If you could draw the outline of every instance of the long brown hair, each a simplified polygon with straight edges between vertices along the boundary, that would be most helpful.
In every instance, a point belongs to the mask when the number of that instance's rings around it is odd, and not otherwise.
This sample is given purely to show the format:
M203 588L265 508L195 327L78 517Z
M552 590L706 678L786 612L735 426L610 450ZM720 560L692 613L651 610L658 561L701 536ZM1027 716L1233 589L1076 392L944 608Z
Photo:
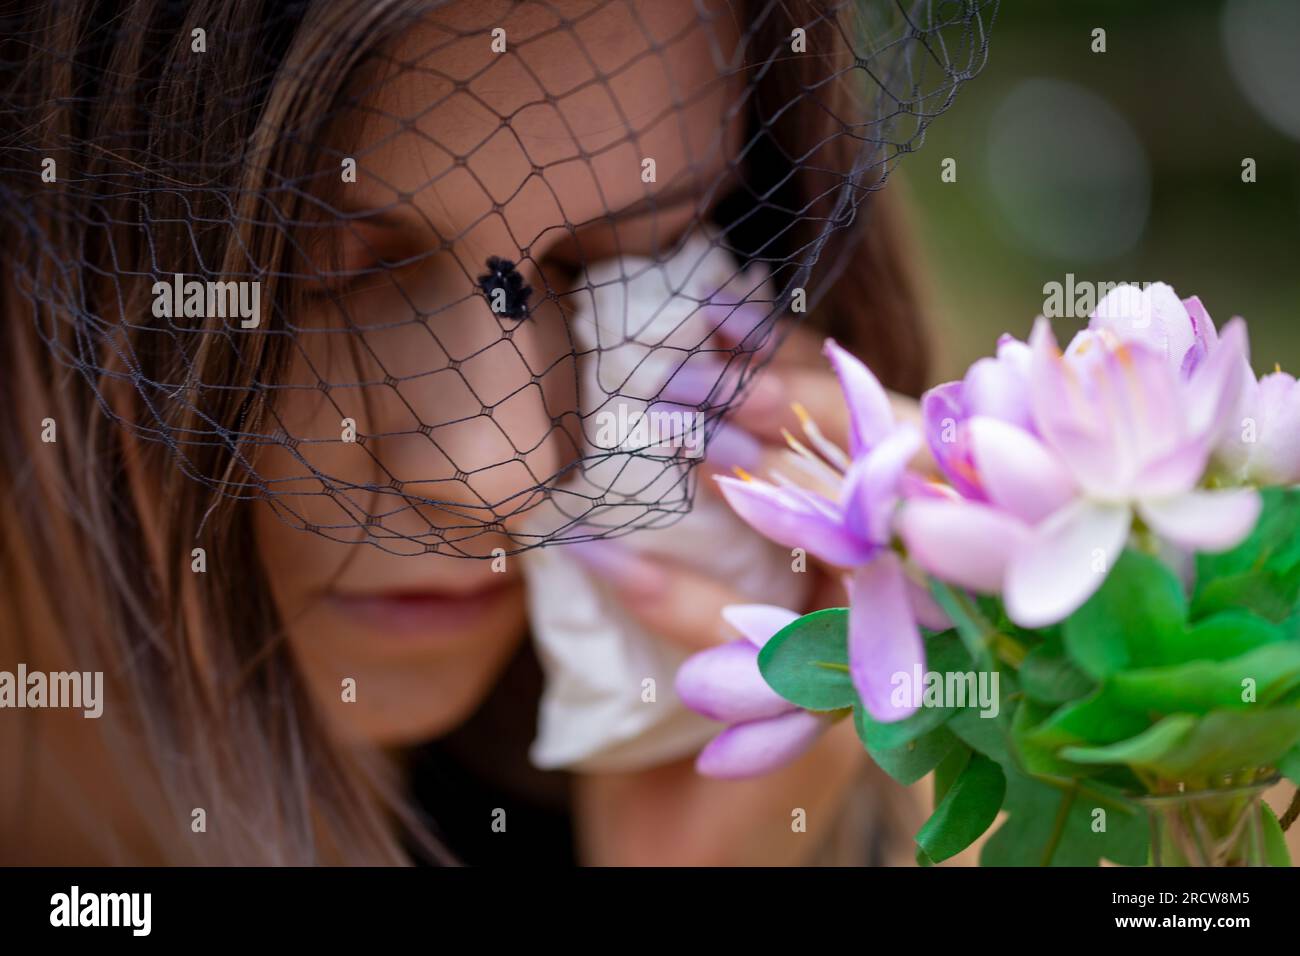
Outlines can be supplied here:
M214 334L189 350L152 347L145 328L120 321L122 315L148 315L143 283L117 283L119 275L150 275L158 250L166 250L169 271L245 273L253 261L263 269L262 297L292 311L293 288L274 279L291 253L283 230L258 225L280 214L295 222L305 215L302 196L276 196L274 183L306 175L320 159L286 133L329 114L358 66L418 10L439 5L418 0L318 0L287 21L282 0L138 0L125 4L72 0L41 5L11 19L0 52L0 151L29 160L31 178L0 185L6 207L0 220L0 395L13 426L0 431L0 497L5 515L0 543L0 664L105 672L113 704L101 721L68 723L54 711L28 711L0 728L0 854L6 861L140 861L303 864L403 862L412 839L437 852L379 756L336 740L314 708L286 644L254 545L251 508L192 479L235 471L242 450L215 442L171 446L148 437L236 426L268 414L267 398L253 383L272 380L288 356L290 336L266 335L236 362ZM855 225L833 236L823 253L821 270L854 255L808 318L865 357L896 390L917 392L925 379L925 347L909 270L888 193L879 193ZM793 110L771 133L776 150L753 162L755 176L787 178L808 202L825 192L811 172L782 177L779 156L802 156L825 139L817 109ZM152 382L183 382L193 368L198 381L239 384L198 403L162 403L131 390L129 372ZM187 58L193 28L238 30L249 41ZM180 183L146 164L158 152L183 161L191 176ZM79 310L102 316L110 331L89 341L73 315ZM768 101L788 98L797 75L770 70ZM73 828L61 851L39 844L53 819ZM138 177L138 189L95 188L126 164ZM96 820L93 803L136 807L132 820ZM199 542L214 559L204 574L190 573L191 551ZM53 157L62 173L54 183L39 183L39 157ZM89 768L98 770L104 793L74 792ZM250 108L222 111L235 89ZM202 809L209 838L192 839ZM100 738L61 747L69 733ZM55 423L56 441L42 441L45 420ZM766 29L788 33L790 23L772 18ZM66 806L45 803L64 791ZM130 833L131 851L116 843Z

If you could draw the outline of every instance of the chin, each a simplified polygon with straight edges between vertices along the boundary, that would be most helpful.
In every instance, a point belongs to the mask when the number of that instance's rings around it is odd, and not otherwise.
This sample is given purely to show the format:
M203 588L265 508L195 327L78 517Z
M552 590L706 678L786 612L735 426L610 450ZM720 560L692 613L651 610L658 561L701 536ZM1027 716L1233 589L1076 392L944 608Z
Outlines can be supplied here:
M307 614L291 632L290 642L320 707L345 737L388 748L417 745L447 734L469 718L486 697L526 637L527 621L521 593L516 600L504 600L490 615L489 626L464 630L449 640L387 640L330 614ZM344 685L348 679L354 682L354 695Z

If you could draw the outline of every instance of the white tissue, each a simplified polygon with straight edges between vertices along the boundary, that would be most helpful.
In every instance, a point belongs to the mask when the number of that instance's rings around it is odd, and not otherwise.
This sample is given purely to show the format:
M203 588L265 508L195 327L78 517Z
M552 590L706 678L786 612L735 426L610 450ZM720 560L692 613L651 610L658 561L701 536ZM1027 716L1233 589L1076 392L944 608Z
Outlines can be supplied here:
M523 560L533 634L546 679L531 758L538 767L599 771L634 770L666 762L697 752L722 726L687 709L674 694L674 675L689 653L644 630L620 606L610 590L560 545L526 551ZM756 270L741 272L732 256L703 234L694 236L666 263L633 256L591 265L586 272L591 298L570 320L581 359L581 406L589 452L600 452L596 412L622 404L637 414L649 404L634 397L653 398L678 368L707 357L696 354L719 324L718 312L700 308L700 303L772 302L764 276ZM799 608L804 597L804 577L792 572L790 553L752 532L718 496L700 490L690 511L669 527L645 529L617 538L617 545L696 568L733 587L747 601ZM666 457L614 454L564 484L586 508L591 497L602 495L611 508L599 510L593 521L602 527L619 526L641 511L621 512L617 503L661 500L686 510L685 463ZM653 681L654 701L645 701L647 681ZM731 637L720 619L716 638Z

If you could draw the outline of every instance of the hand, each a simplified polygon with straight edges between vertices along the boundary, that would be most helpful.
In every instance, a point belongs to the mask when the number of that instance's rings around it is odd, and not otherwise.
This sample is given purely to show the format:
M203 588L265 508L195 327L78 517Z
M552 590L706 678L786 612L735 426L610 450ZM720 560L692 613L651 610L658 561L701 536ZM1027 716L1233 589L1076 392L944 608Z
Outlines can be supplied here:
M763 777L739 782L700 777L689 758L643 771L581 775L576 786L579 841L585 861L600 864L806 864L829 839L849 800L880 799L883 788L897 787L871 766L849 720L839 722L793 764ZM728 473L737 466L761 475L778 462L787 446L781 428L800 434L800 423L791 403L797 401L830 441L846 448L849 420L839 385L821 352L821 341L802 329L794 329L743 404L734 409L726 427L732 433L721 443L727 454L706 460L705 471ZM687 650L700 650L731 638L720 614L727 604L752 603L723 581L673 563L651 560L608 541L597 545L614 558L593 566L618 590L626 608L651 632ZM845 604L838 569L810 566L810 598L804 611ZM920 421L916 404L900 397L894 403L899 419ZM807 832L796 832L791 825L795 808L804 810ZM879 785L872 792L863 784L870 775ZM902 827L919 825L923 817L917 817ZM911 804L920 803L913 787Z

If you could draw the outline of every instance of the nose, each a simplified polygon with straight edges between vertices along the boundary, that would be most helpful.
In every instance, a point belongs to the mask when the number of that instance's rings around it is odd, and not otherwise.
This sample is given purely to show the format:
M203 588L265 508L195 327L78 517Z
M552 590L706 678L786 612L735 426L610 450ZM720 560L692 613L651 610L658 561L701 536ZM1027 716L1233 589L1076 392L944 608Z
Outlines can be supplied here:
M379 365L388 357L412 372L369 391L375 463L383 473L384 529L434 547L438 551L486 556L496 547L512 551L531 543L559 520L552 495L580 455L580 443L575 440L577 363L566 329L557 275L544 276L533 259L519 261L513 291L532 285L525 315L511 315L508 300L503 311L493 310L491 292L505 284L478 281L501 271L481 262L465 297L410 324L411 328L385 338L383 349L374 349Z

